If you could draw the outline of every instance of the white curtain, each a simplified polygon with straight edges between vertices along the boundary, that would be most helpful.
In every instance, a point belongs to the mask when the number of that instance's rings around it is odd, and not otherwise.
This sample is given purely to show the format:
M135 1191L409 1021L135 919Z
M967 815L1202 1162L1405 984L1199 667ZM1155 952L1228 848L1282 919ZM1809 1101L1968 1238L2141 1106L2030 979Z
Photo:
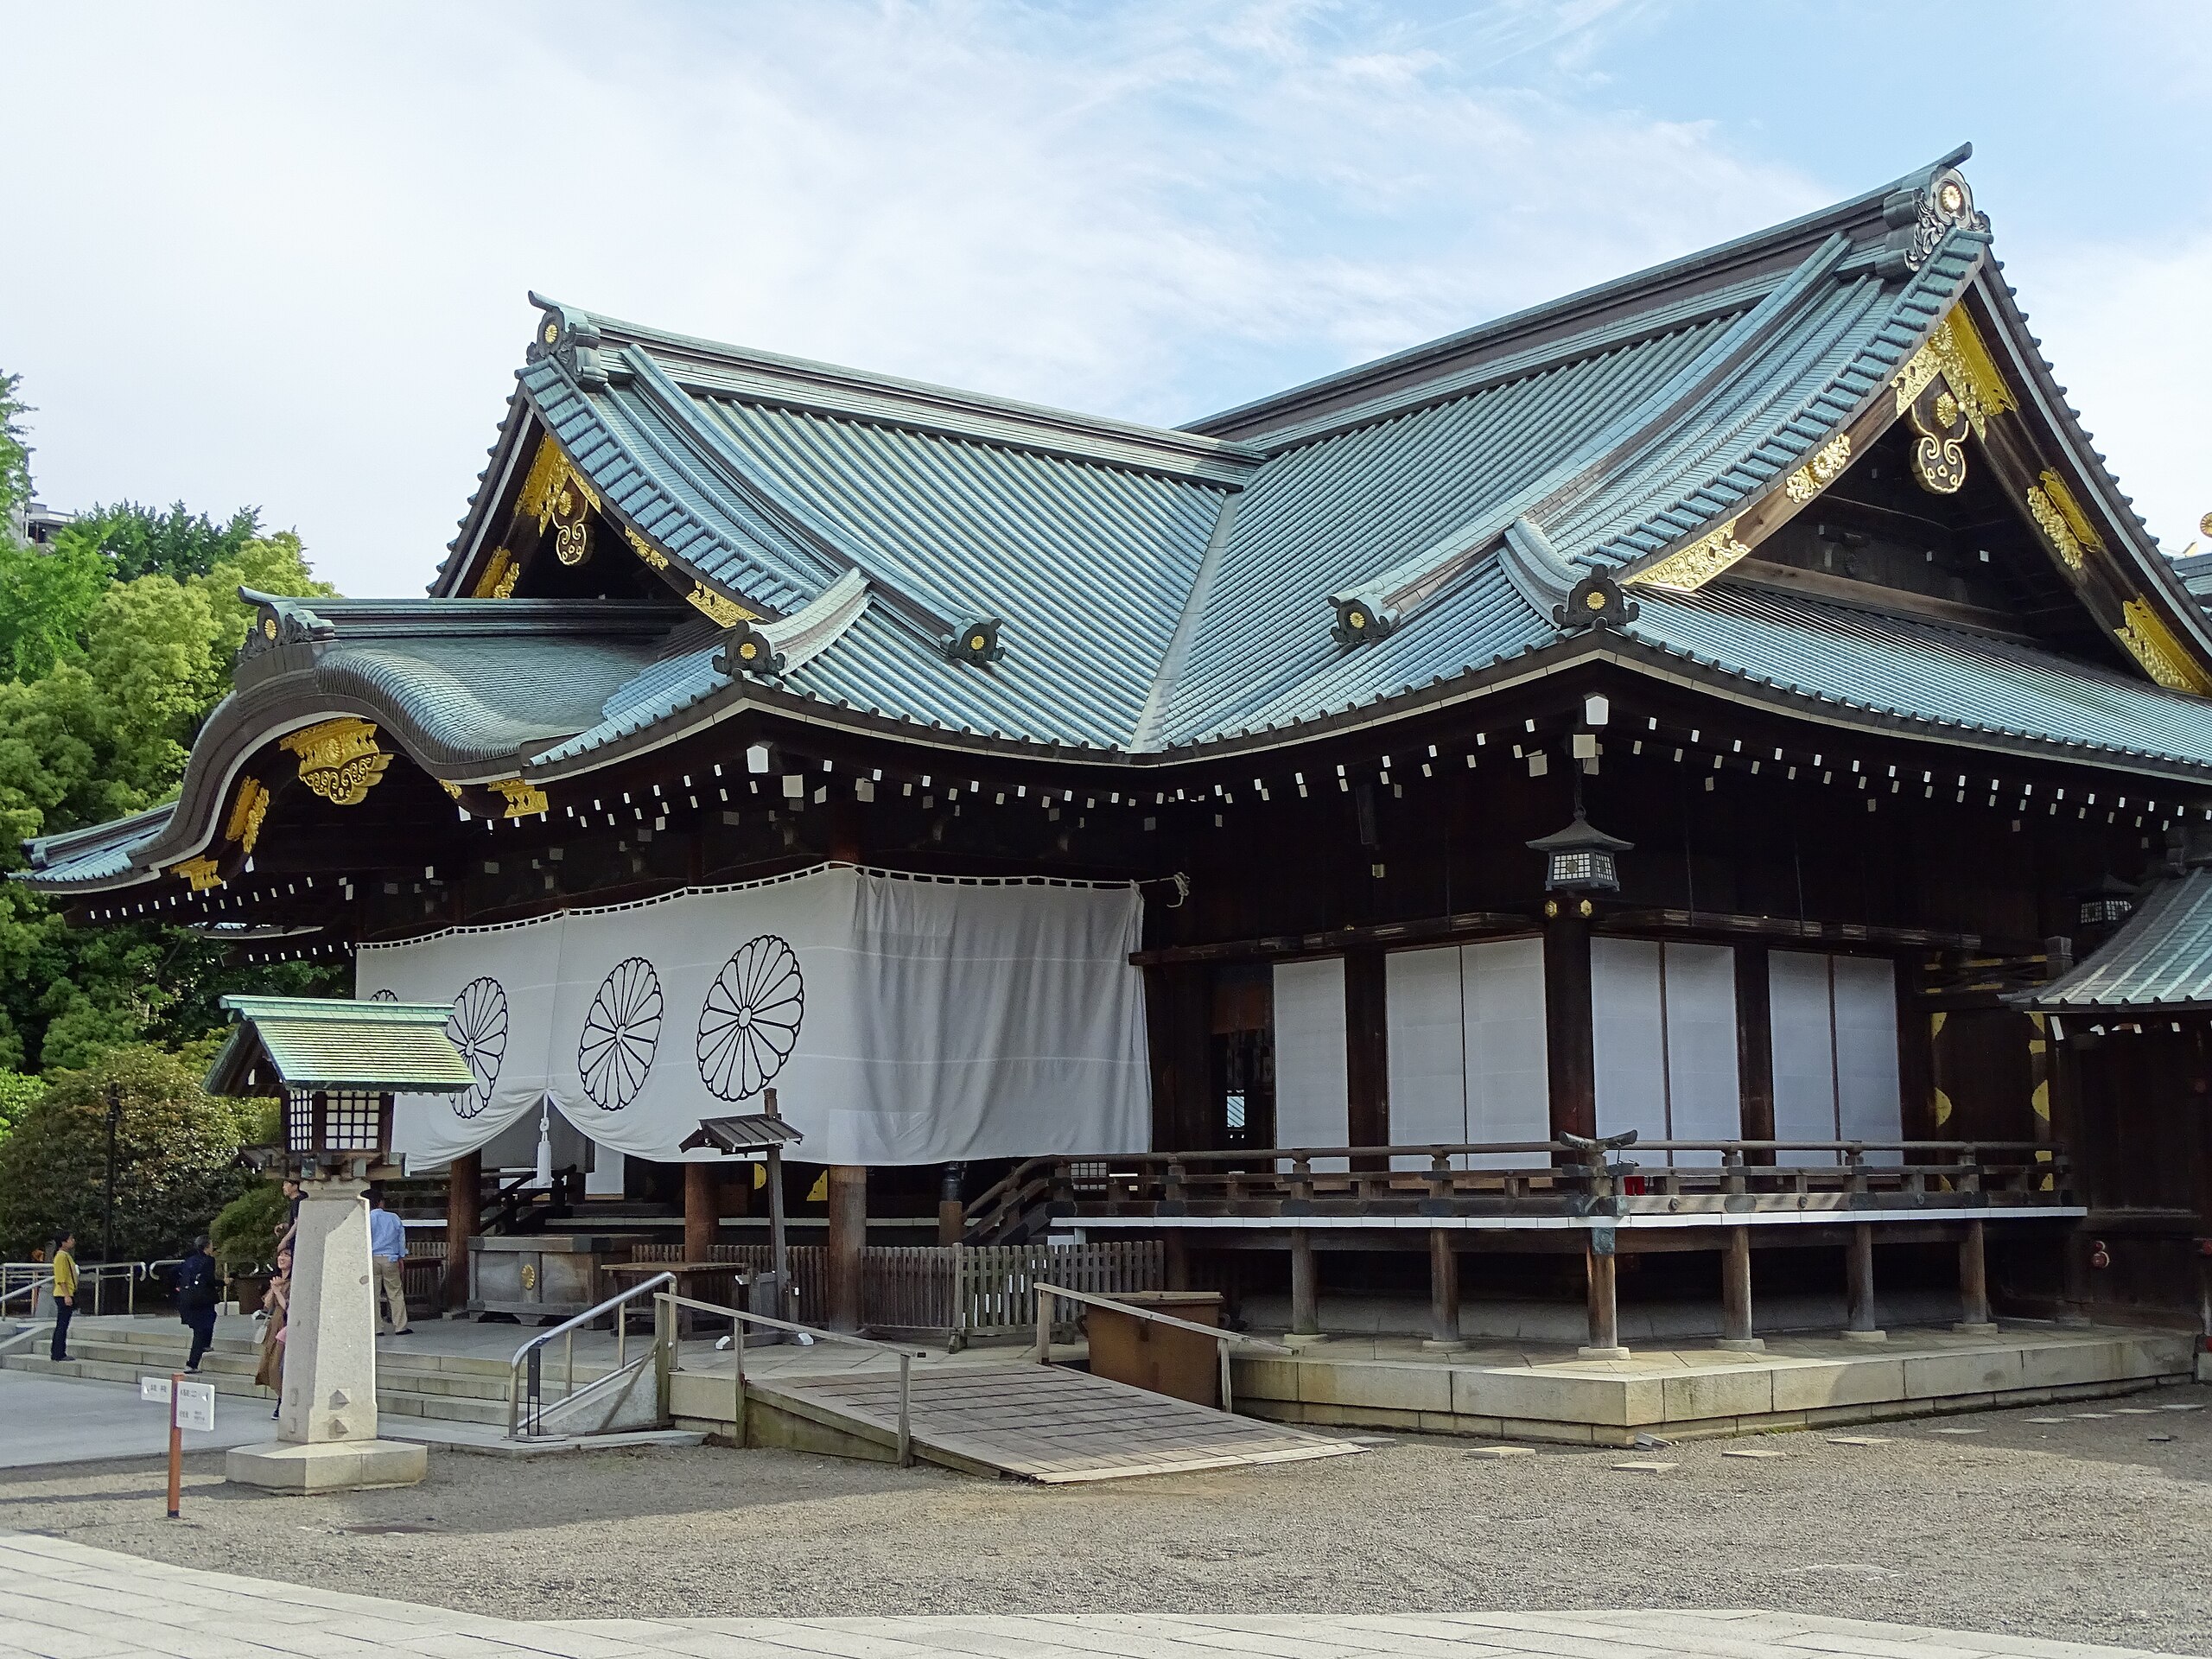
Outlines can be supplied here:
M1276 1145L1286 1149L1349 1144L1344 963L1341 957L1276 964L1273 973ZM1315 1160L1314 1168L1344 1169L1344 1159Z
M455 1005L452 1031L483 1082L469 1096L402 1098L395 1130L399 1149L428 1164L477 1148L549 1095L556 1109L597 1143L629 1155L670 1160L702 1118L759 1110L761 1088L772 1084L809 1162L896 1165L1058 1153L1140 1151L1148 1145L1149 1081L1140 974L1127 959L1140 940L1141 900L1132 887L926 880L829 866L784 879L360 950L358 994Z
M1395 1145L1463 1142L1467 1139L1466 1051L1460 950L1456 947L1390 952L1385 958L1390 1141ZM1427 1157L1394 1158L1394 1168L1421 1169L1429 1166Z

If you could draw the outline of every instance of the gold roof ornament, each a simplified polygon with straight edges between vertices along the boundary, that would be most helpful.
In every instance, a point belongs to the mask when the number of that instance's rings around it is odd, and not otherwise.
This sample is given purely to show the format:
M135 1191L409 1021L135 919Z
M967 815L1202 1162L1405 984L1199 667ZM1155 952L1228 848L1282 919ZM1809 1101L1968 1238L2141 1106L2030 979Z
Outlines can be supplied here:
M1847 468L1852 454L1852 442L1847 434L1839 434L1816 451L1806 465L1791 473L1785 481L1785 491L1791 499L1801 504L1808 501L1834 481Z
M170 866L169 873L187 881L194 893L203 892L221 885L218 861L212 856L201 856Z
M638 531L634 526L624 525L625 537L639 559L658 572L668 569L671 562L668 556Z
M1630 582L1685 593L1694 591L1748 556L1751 550L1734 536L1738 518L1731 518L1716 529L1630 578Z
M2202 695L2212 694L2212 677L2201 669L2154 610L2141 599L2128 599L2123 604L2124 622L2115 635L2157 683L2172 690Z
M724 628L734 627L741 623L758 620L753 614L725 595L709 588L702 582L695 580L694 588L686 596L690 603Z
M1967 474L1964 437L1986 438L1988 420L2018 405L1964 308L1955 307L1893 378L1897 414L1906 416L1919 437L1911 461L1917 481L1932 494L1952 494L1962 488Z
M243 780L225 831L225 839L239 843L243 853L251 854L253 850L270 804L270 791L257 779L248 777Z
M299 756L299 778L315 793L339 806L358 805L385 772L394 756L380 749L376 741L378 728L373 722L346 716L325 721L291 734L280 741L279 747Z
M518 512L536 518L541 535L550 527L555 530L554 552L560 563L573 567L585 563L592 550L588 513L601 510L601 499L550 435L543 438L518 500Z
M502 816L510 819L546 814L550 807L548 796L543 790L519 778L493 781L488 787L505 798L506 804Z

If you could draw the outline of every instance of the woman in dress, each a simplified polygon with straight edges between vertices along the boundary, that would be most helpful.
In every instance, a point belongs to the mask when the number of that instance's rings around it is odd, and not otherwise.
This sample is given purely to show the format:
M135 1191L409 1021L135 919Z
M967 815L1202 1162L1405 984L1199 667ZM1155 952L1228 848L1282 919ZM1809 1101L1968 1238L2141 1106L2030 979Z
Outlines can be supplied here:
M289 1283L293 1258L290 1249L281 1249L276 1256L276 1269L264 1298L264 1310L267 1316L255 1381L279 1395L280 1404L271 1411L274 1417L281 1412L282 1382L289 1309Z

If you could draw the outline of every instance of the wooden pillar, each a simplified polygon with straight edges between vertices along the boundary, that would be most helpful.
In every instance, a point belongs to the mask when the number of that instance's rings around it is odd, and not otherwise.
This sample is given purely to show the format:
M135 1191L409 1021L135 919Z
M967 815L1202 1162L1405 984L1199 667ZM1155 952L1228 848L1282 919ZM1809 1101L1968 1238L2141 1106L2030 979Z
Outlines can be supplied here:
M1732 1351L1762 1351L1765 1344L1754 1335L1751 1288L1751 1226L1740 1224L1725 1229L1726 1239L1722 1264L1723 1334L1717 1346Z
M1310 1230L1298 1228L1291 1233L1291 1337L1311 1338L1319 1336L1317 1268Z
M1191 1288L1189 1251L1184 1230L1170 1229L1165 1231L1163 1237L1165 1288L1171 1291L1185 1291Z
M1588 918L1581 910L1589 902L1568 893L1547 899L1544 961L1551 1134L1566 1132L1587 1137L1596 1135L1592 975Z
M1344 963L1346 1030L1347 1130L1351 1145L1379 1147L1389 1144L1387 985L1384 952L1376 950L1348 951ZM1387 1169L1387 1157L1354 1160L1354 1167Z
M448 1311L464 1309L468 1300L471 1270L470 1242L480 1230L481 1152L472 1152L454 1157L449 1162L445 1271L443 1276L443 1301Z
M1609 1233L1600 1244L1593 1232L1592 1243L1586 1247L1586 1271L1587 1281L1587 1344L1578 1351L1582 1357L1629 1357L1629 1352L1619 1342L1617 1297L1617 1257L1613 1252L1613 1241Z
M965 1165L948 1162L942 1170L938 1211L938 1243L941 1247L957 1245L963 1242L965 1231L964 1205L960 1193Z
M861 1166L831 1166L828 1172L828 1328L842 1332L857 1332L861 1325L863 1252L866 1240L868 1167Z
M1423 1347L1433 1351L1457 1351L1468 1346L1461 1333L1459 1274L1454 1234L1451 1230L1434 1228L1430 1230L1431 1330Z
M1931 1007L1924 994L1925 971L1919 961L1908 958L1897 962L1896 975L1902 1135L1906 1139L1942 1139L1948 1134L1948 1103L1940 1091L1939 1052L1947 1013Z
M1776 1139L1769 947L1763 944L1740 943L1733 947L1739 1089L1739 1135L1747 1141L1770 1141ZM1770 1150L1747 1154L1746 1162L1771 1165L1775 1156Z
M1991 1316L1986 1274L1985 1223L1977 1219L1967 1223L1960 1247L1960 1287L1962 1313L1956 1329L1978 1334L1993 1333L1998 1329Z
M2088 1172L2084 1166L2081 1071L2075 1043L2066 1039L2063 1020L2053 1020L2050 1033L2050 1121L2055 1148L2066 1163L2065 1173L2056 1183L2071 1203L2088 1203ZM2062 1281L2056 1324L2077 1329L2091 1325L2094 1298L2090 1258L2094 1243L2085 1219L2075 1223L2062 1239Z
M1862 1222L1853 1224L1847 1250L1847 1325L1843 1334L1848 1339L1867 1342L1885 1342L1887 1333L1878 1326L1875 1313L1873 1270L1873 1224Z
M720 1229L720 1168L701 1160L683 1164L683 1261L694 1262L710 1262Z
M1211 986L1208 970L1204 964L1173 964L1143 969L1153 1087L1151 1147L1160 1153L1210 1149L1209 1125L1211 1087Z

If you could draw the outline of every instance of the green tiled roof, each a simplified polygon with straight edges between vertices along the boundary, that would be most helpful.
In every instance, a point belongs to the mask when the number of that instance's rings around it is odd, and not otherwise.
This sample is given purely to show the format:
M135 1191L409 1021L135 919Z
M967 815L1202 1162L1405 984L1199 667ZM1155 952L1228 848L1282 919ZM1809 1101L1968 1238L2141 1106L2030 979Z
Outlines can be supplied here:
M2031 995L2011 998L2021 1006L2046 1013L2080 1014L2168 1014L2212 1010L2212 870L2196 868L2155 883L2139 902L2135 912L2105 944L2068 973Z
M371 1092L460 1093L478 1082L446 1028L452 1013L449 1005L234 995L223 998L221 1006L237 1017L238 1027L208 1072L206 1086L212 1094L272 1094L282 1089L345 1090Z

